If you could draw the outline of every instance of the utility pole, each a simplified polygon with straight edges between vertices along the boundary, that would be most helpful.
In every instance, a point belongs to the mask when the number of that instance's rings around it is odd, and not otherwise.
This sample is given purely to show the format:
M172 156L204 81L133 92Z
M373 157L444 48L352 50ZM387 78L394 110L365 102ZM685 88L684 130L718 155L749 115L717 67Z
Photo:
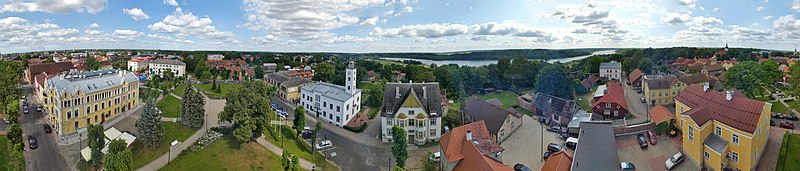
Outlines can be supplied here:
M542 132L541 130L540 139L540 153L541 157L540 157L542 161L544 161L543 150L544 147L543 142L544 126L543 124L540 124L541 128Z

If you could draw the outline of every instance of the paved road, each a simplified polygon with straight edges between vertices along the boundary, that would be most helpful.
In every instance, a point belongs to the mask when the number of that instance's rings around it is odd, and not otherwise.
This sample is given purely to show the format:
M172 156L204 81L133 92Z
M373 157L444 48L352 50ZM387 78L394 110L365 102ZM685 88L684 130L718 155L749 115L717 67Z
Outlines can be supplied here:
M55 133L48 134L44 132L43 124L47 123L44 112L38 112L34 109L39 105L36 101L33 94L30 94L32 90L30 86L26 86L22 89L27 93L27 97L30 111L29 114L22 114L22 110L20 110L21 121L25 143L24 152L26 164L26 170L34 170L38 171L42 170L46 171L53 170L64 170L68 168L71 168L61 154L55 138ZM27 135L32 135L36 138L38 147L37 149L29 149Z
M326 157L336 163L341 170L389 170L389 164L393 164L391 160L391 154L388 148L380 148L389 145L369 143L370 145L362 145L366 143L361 141L357 142L336 133L339 131L348 131L341 128L337 127L329 123L323 122L323 129L318 135L319 140L330 140L334 148L324 151ZM289 114L288 121L293 120L294 116L293 112L295 107L275 97L271 99ZM312 116L308 115L306 125L314 130L316 121ZM352 139L370 141L363 138L371 138L367 135L363 136L358 136ZM330 154L336 153L335 158ZM311 142L307 138L306 142ZM368 127L374 127L372 124ZM376 139L369 142L377 141Z
M641 99L643 95L638 93L632 86L621 82L625 90L625 95L629 113L634 115L636 117L626 121L628 125L632 124L641 123L648 120L647 112L648 108L645 103L641 103Z

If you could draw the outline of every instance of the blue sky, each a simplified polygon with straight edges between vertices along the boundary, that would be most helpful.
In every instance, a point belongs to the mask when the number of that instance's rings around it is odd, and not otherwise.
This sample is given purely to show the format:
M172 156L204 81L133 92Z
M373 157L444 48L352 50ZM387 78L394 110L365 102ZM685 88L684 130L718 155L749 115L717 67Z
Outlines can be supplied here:
M475 0L269 0L139 0L132 1L100 0L0 0L0 53L72 49L140 48L149 49L275 51L376 52L435 52L488 49L545 48L555 49L597 47L659 47L688 46L721 47L727 43L732 47L749 47L785 50L793 50L800 41L800 0L554 0L509 0L497 1Z

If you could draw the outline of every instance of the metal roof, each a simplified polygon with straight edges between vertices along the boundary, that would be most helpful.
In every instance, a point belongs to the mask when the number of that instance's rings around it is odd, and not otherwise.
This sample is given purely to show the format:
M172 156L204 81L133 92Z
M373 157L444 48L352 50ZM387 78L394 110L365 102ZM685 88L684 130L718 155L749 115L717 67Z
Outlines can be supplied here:
M609 62L601 63L599 67L599 69L621 69L621 63L620 63L616 61L611 61Z
M86 94L111 88L122 85L122 83L127 82L127 83L139 81L135 74L131 72L116 70L118 69L112 69L108 70L104 70L74 74L63 74L46 80L47 88L54 90L59 94L67 93L74 94L78 91L82 92Z
M301 87L301 92L309 91L323 96L341 101L345 101L349 99L354 97L354 95L348 94L344 86L336 85L328 83L322 82L318 82L312 84ZM362 91L358 89L355 89L355 95Z
M580 125L579 141L574 152L574 159L571 167L573 171L584 171L607 170L619 170L619 159L617 153L616 141L612 125L610 121L592 121L588 122L582 122Z

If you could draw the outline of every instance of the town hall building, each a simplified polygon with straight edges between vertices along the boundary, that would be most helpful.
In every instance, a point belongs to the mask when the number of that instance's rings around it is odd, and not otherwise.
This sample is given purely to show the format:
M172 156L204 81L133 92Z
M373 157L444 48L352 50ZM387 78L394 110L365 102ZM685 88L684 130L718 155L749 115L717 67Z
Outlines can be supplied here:
M328 122L337 126L342 127L348 123L360 111L361 103L360 105L361 90L356 88L356 69L353 62L351 60L346 71L346 75L345 86L336 85L331 83L319 82L311 84L301 87L301 92L300 105L304 107L305 112L322 120Z

